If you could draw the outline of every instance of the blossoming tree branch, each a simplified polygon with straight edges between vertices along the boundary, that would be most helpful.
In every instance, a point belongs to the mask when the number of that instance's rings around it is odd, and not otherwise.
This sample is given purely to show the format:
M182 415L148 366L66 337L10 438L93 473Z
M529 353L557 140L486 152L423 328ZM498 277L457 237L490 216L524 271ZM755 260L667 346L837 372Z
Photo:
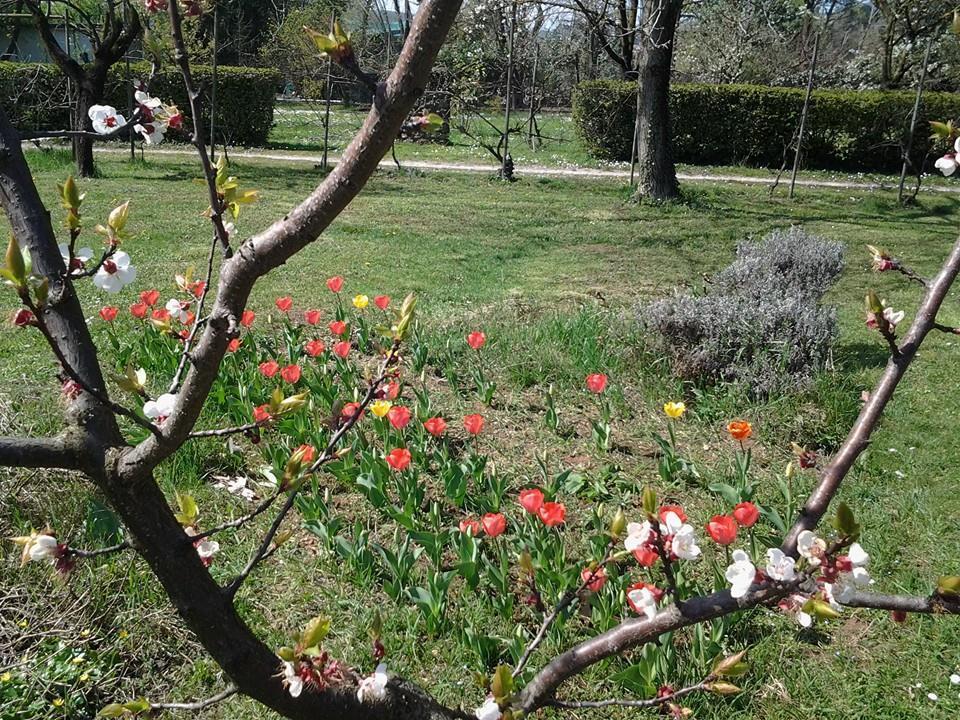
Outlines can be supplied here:
M381 81L363 72L344 29L310 34L319 49L376 91L373 108L337 167L302 203L265 230L239 243L236 223L257 192L244 189L223 161L214 168L193 130L210 201L211 239L207 264L199 277L189 268L176 276L174 296L163 302L159 289L142 289L127 311L105 304L97 314L117 355L108 361L95 345L75 288L86 280L112 298L138 281L128 250L136 207L124 202L95 227L102 249L79 245L87 230L84 196L71 178L60 187L65 240L60 241L27 167L16 131L0 110L0 196L13 232L0 273L19 304L13 320L24 332L40 332L51 351L65 407L62 433L53 437L0 437L0 464L17 468L48 468L81 473L97 488L124 524L125 539L107 548L75 548L52 525L14 538L25 562L49 562L60 574L113 553L135 551L149 566L184 621L226 676L228 684L213 697L180 703L121 698L101 710L103 717L149 716L161 711L197 711L240 692L288 718L516 718L546 708L650 707L679 718L691 714L685 699L695 694L729 695L740 692L735 679L748 671L746 651L719 638L708 668L693 683L660 682L642 697L571 698L564 683L604 660L640 648L654 655L663 636L760 606L787 615L804 627L834 619L848 608L884 610L900 623L911 613L960 614L960 576L930 577L930 593L915 597L877 592L854 510L834 499L930 331L956 331L937 322L937 314L960 270L960 239L935 277L927 280L884 251L871 247L877 271L896 271L923 287L924 298L905 332L905 312L891 309L872 292L867 295L867 320L891 349L888 364L841 447L829 461L799 446L781 481L785 513L758 500L752 472L753 426L735 418L726 426L735 478L718 489L726 512L693 518L677 500L645 487L636 511L597 509L590 518L568 513L562 484L546 480L511 497L486 459L489 431L482 411L453 420L437 410L414 377L426 361L410 341L416 332L414 300L358 293L345 302L346 280L334 274L327 281L333 308L302 307L291 295L275 299L279 338L258 330L257 311L246 306L256 281L313 242L358 194L405 123L436 124L431 116L407 119L460 6L455 0L424 0L391 76ZM486 599L510 623L521 617L504 662L478 681L474 696L461 707L446 707L421 688L389 672L390 639L378 614L369 627L369 663L355 667L332 654L326 641L335 627L323 614L293 629L290 644L269 648L236 610L237 593L292 535L287 519L308 500L328 538L334 533L320 478L354 489L406 539L388 557L391 580L382 587L392 601L415 603L430 634L443 631L448 590L454 581ZM263 453L268 491L246 512L230 519L210 519L189 493L166 498L153 476L158 465L196 438L245 438ZM659 475L668 486L693 467L676 440L675 425L684 421L686 405L674 400L663 405L665 434L657 438ZM610 451L614 420L609 395L612 379L599 367L585 378L583 393L597 404L592 430L597 453ZM197 3L149 0L147 10L167 12L194 122L199 113L183 39L181 10L193 15ZM497 392L484 360L485 332L473 328L463 340L476 400L490 406ZM237 533L252 532L258 518L268 523L239 572L225 577L217 562ZM576 613L589 616L588 631L558 655L543 652L547 640ZM145 94L140 100L152 119L171 127L180 112ZM792 492L796 473L816 474L816 487L801 506ZM111 108L99 108L93 125L98 133L123 124ZM207 406L232 422L221 427L197 427ZM355 566L369 561L357 538L343 554ZM160 357L166 374L150 377L143 366ZM429 568L424 586L416 585L411 572L418 563ZM443 479L441 495L422 481L429 473ZM557 413L548 399L548 425L557 426ZM578 536L587 552L567 552Z

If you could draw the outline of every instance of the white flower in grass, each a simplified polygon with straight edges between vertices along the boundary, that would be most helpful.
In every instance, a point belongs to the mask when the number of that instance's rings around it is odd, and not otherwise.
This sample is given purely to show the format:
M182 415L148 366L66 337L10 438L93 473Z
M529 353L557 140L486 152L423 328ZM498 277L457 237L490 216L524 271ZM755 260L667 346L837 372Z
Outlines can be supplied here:
M726 570L725 575L726 580L731 584L731 596L734 598L744 597L753 583L756 575L756 569L747 553L742 550L735 550L732 554L732 562Z
M378 702L386 697L386 689L388 681L387 669L385 663L380 663L376 668L373 674L360 680L357 691L357 697L359 702Z
M182 323L186 323L189 319L189 310L190 304L182 302L178 299L172 298L166 303L165 308L172 318L176 319Z
M478 720L499 720L502 715L501 711L497 702L493 697L489 697L481 707L475 709L475 715Z
M629 523L627 526L627 535L624 542L625 548L628 552L633 552L642 547L650 541L653 530L651 524L645 521L644 523Z
M766 574L771 578L775 580L784 582L793 580L795 576L794 566L796 561L791 557L782 552L779 548L772 548L767 551L767 559Z
M290 662L284 662L283 666L284 682L286 685L289 693L292 697L296 698L301 695L303 688L303 680L296 672L294 664Z
M954 673L950 675L950 681L952 685L960 685L960 674Z
M136 268L131 264L129 255L122 251L117 251L103 263L94 275L93 280L95 286L100 289L111 294L116 293L135 280L136 276Z
M126 126L126 120L122 115L118 113L114 107L105 105L92 105L88 111L88 115L92 123L93 129L97 134L107 134L111 133L120 127Z
M958 162L954 153L948 153L935 162L935 168L941 172L945 176L949 177L955 172L960 164Z
M151 419L161 423L172 414L177 400L176 394L164 393L159 396L154 400L147 401L143 407L143 411L144 415Z
M812 532L808 530L804 530L797 536L797 549L801 556L806 559L812 567L818 567L821 563L821 559L826 549L826 543L823 539L819 538Z

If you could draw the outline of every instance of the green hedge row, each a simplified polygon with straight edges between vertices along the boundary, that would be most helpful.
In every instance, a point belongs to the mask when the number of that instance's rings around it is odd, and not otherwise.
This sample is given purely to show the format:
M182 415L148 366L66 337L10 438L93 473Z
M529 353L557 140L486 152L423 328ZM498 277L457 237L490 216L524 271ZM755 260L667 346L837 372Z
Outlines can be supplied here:
M805 93L804 89L739 85L674 84L671 90L671 111L676 160L699 165L746 165L779 167L800 119ZM802 161L805 167L854 170L898 170L901 163L901 143L907 136L915 96L913 92L824 90L813 92ZM573 93L573 113L576 129L592 154L606 160L629 160L636 102L635 83L620 81L591 81L580 84ZM930 146L928 121L960 118L960 94L925 92L914 142L914 162L922 162L928 153L943 149Z
M265 145L272 123L275 98L283 85L280 73L272 69L220 66L218 70L217 99L217 141L236 145ZM57 68L49 64L0 62L0 100L18 127L34 129L56 129L69 127L69 112L65 80ZM172 67L158 72L151 89L153 94L176 105L189 117L189 105L179 72ZM124 66L112 67L107 94L107 103L115 105L122 114L127 114L127 89ZM195 85L201 89L203 110L202 127L205 133L209 128L209 92L212 87L212 67L199 65L192 68ZM149 74L149 65L137 63L132 66L131 75L134 79L145 79Z

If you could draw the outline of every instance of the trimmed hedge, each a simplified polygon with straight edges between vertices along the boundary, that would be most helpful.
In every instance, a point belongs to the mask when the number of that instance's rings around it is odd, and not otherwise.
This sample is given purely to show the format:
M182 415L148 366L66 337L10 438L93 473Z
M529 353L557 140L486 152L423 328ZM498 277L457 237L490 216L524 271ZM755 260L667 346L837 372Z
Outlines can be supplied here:
M670 98L675 157L680 162L702 165L746 165L780 167L786 145L791 141L802 111L805 89L740 85L673 84ZM813 92L804 145L803 165L813 168L859 170L898 170L901 164L900 142L907 137L915 93L906 91L869 91L825 90ZM580 83L573 93L573 117L578 133L594 156L609 160L630 160L636 98L634 82L605 80ZM925 92L914 139L913 160L921 163L929 152L936 151L929 139L929 121L960 118L960 94Z
M217 104L217 142L224 140L233 145L265 145L272 124L275 98L283 83L280 73L272 69L220 66L218 70ZM66 94L66 83L58 68L50 64L0 62L0 100L12 115L15 126L33 129L57 129L69 127L69 107ZM169 68L158 72L151 91L165 101L174 103L189 117L189 105L179 71ZM118 65L112 68L105 101L116 106L121 113L126 114L127 92L124 66ZM203 93L202 129L209 130L209 99L207 95L212 85L212 67L199 65L192 67L195 84ZM134 79L147 78L150 69L147 64L136 63L131 67L131 74Z

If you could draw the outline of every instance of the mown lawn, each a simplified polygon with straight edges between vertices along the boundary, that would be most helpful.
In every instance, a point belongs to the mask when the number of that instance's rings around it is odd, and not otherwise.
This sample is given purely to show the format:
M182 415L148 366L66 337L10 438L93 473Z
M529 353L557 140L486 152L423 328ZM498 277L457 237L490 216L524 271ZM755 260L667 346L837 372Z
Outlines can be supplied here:
M478 176L381 173L320 240L258 286L250 306L266 317L277 294L291 294L298 307L330 306L324 279L343 274L349 293L418 294L425 341L438 356L448 340L456 348L466 330L482 327L490 338L485 353L499 388L494 409L449 391L440 372L429 374L435 401L449 418L482 409L490 421L487 451L514 490L538 481L537 457L545 452L550 473L572 468L584 476L586 490L565 499L571 509L570 533L576 533L597 503L637 512L642 485L658 482L651 435L664 431L661 403L683 396L690 408L678 440L708 480L728 473L732 454L722 428L732 416L751 419L757 432L756 471L762 501L775 500L774 480L790 456L789 441L829 450L838 444L885 359L881 340L863 326L862 298L868 286L911 317L920 293L897 277L871 275L865 243L886 247L928 276L935 271L956 235L960 198L922 195L920 207L899 209L890 194L803 190L796 201L768 197L766 189L713 184L687 186L683 203L662 207L628 204L629 189L605 181L523 180L510 186ZM144 694L156 701L201 697L220 688L216 668L190 639L143 566L130 556L80 567L67 585L51 579L46 568L19 569L9 544L0 571L0 673L1 717L85 717L85 706ZM847 244L847 270L828 299L838 307L842 327L833 365L809 391L753 404L740 390L684 388L647 349L634 321L637 304L678 287L694 287L730 260L736 241L792 224ZM702 718L952 718L960 714L960 700L947 678L960 667L960 622L916 617L901 627L879 613L847 611L842 620L806 633L777 613L753 612L730 630L731 646L750 645L753 670L742 682L747 692L735 699L695 699L691 704ZM960 572L959 444L951 421L960 411L956 368L960 353L953 336L932 336L900 390L874 442L841 492L862 523L878 590L925 593L937 574ZM314 613L327 612L336 620L332 649L349 662L367 662L365 629L375 607L384 614L391 669L417 680L451 703L479 704L482 694L471 686L470 671L482 669L451 633L429 638L413 609L392 603L378 587L360 583L308 533L301 531L257 572L241 595L243 610L263 635L277 645ZM177 158L134 164L100 158L101 179L82 183L89 228L119 202L132 198L128 249L139 271L138 287L172 291L172 275L205 259L207 224L197 168ZM51 521L80 545L95 543L89 486L54 473L0 474L0 532L4 537ZM56 430L54 370L37 337L7 326L0 333L0 421L4 432ZM238 457L208 442L185 449L161 469L165 489L188 489L197 496L205 516L242 513L242 502L210 486L214 476L245 471ZM237 223L242 234L253 232L287 210L322 177L305 166L244 162L233 170L264 196ZM583 375L600 369L612 376L615 451L601 455L592 448L588 420L596 410L582 388ZM510 635L461 588L451 601L451 626L480 628L500 638ZM58 219L55 184L70 172L63 154L30 155L46 202ZM628 694L608 677L624 665L599 667L567 688L571 696L596 697ZM716 498L697 483L662 489L700 519L721 509ZM256 527L226 538L215 570L225 576L242 565L258 535ZM237 698L199 715L202 719L267 717L255 704ZM565 437L544 426L544 392L552 383ZM83 290L96 335L107 341L96 311L103 299ZM368 519L361 498L345 497L340 508ZM960 326L960 310L952 298L941 321ZM17 692L40 703L16 716ZM532 664L536 667L558 648L552 639ZM122 309L135 298L129 290L117 298ZM62 708L49 705L58 692L68 699ZM49 663L59 641L68 649Z

